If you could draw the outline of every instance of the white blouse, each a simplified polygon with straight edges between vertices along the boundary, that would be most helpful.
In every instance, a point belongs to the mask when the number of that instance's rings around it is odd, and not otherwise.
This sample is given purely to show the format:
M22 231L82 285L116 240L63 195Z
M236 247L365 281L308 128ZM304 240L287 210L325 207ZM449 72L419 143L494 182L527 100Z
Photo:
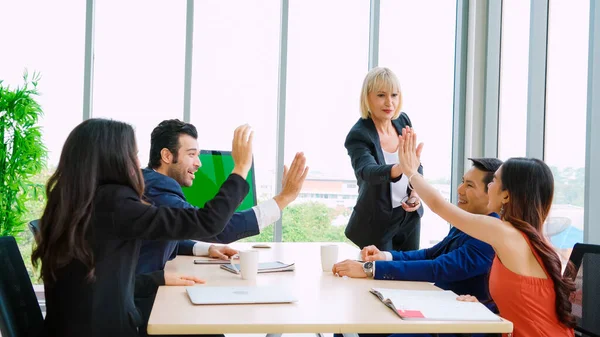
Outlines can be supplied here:
M400 207L402 203L402 199L407 196L408 178L404 173L399 181L390 183L391 187L391 194L392 206L393 208ZM385 161L387 165L391 165L399 163L398 155L396 152L394 153L387 152L382 149L384 156Z

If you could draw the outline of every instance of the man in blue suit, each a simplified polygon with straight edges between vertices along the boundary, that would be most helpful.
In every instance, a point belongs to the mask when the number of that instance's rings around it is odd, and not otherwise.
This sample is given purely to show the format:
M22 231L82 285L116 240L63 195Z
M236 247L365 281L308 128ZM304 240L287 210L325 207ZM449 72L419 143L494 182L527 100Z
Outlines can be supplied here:
M207 256L228 259L238 252L227 246L218 246L211 243L228 243L259 234L261 229L272 224L280 218L282 210L298 196L308 172L303 153L297 153L289 169L285 166L281 192L273 198L245 211L235 213L221 233L214 237L207 239L210 243L189 240L183 241L143 241L135 274L143 274L163 270L167 262L179 255ZM147 168L142 170L145 182L145 190L144 197L155 206L164 206L176 208L191 208L195 207L186 201L181 186L192 186L195 173L201 165L199 158L200 149L197 141L198 135L196 128L191 124L173 119L163 121L152 131L149 163ZM154 299L153 295L149 297L136 297L136 303L142 314L145 324L139 331L141 336L146 336L146 326ZM186 276L169 274L170 284L193 285L197 278Z
M490 245L467 235L456 228L451 228L448 235L440 242L431 248L406 252L398 251L387 252L381 251L374 246L365 247L360 253L364 263L348 260L339 263L334 266L333 272L340 276L346 276L356 278L364 278L369 277L382 280L393 280L433 282L438 287L447 290L451 290L459 295L471 294L494 310L488 290L488 275L495 253ZM469 158L473 164L472 168L466 172L458 189L458 206L465 211L476 214L487 214L498 218L498 214L488 212L488 203L487 186L492 180L494 172L503 164L500 160L492 158Z
M161 122L152 132L150 154L148 167L142 170L145 182L145 196L153 205L180 208L191 208L195 207L186 201L181 186L192 186L195 173L201 165L199 158L198 134L196 128L191 124L174 119ZM279 195L248 210L235 213L221 234L207 240L214 243L228 243L259 234L261 229L272 224L280 218L282 210L297 197L308 171L305 167L305 159L303 153L297 153L288 172L284 167L283 189ZM142 246L136 273L146 273L164 269L166 262L178 255L208 256L226 259L238 252L226 246L217 246L209 243L187 240L185 241L145 241Z

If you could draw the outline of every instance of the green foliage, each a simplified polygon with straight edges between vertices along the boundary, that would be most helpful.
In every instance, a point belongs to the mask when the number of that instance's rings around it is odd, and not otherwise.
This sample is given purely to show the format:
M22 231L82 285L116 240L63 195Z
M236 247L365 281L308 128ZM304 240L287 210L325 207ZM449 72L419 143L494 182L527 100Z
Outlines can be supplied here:
M335 217L340 214L349 214L349 211L337 211L324 205L326 204L315 202L308 202L290 206L284 209L282 218L283 234L283 242L350 242L344 235L345 226L333 226L331 225ZM247 242L268 242L273 241L273 234L274 226L270 226L262 231L260 235L251 237L243 240Z
M4 86L0 80L0 138L3 142L0 146L0 236L13 236L20 238L19 234L23 231L26 222L33 219L26 217L28 213L27 203L31 200L38 200L43 197L44 185L31 179L44 169L47 155L46 149L42 142L41 128L37 126L38 120L42 113L42 109L35 99L38 95L37 84L40 76L34 72L30 82L27 71L24 76L24 86L13 89L8 86Z
M37 284L40 283L39 274L33 267L31 261L31 256L35 243L32 233L28 230L25 230L18 234L17 239L20 251L30 278L33 284ZM25 204L27 211L24 217L27 220L40 218L44 209L46 201L45 194L41 193L35 198L30 198ZM34 183L41 185L45 185L55 169L45 169L31 179Z
M344 234L345 226L334 227L331 224L336 214L335 210L326 206L325 204L316 202L300 203L293 207L289 207L284 210L283 219L283 241L288 242L303 242L326 241L335 241L337 242L348 241Z

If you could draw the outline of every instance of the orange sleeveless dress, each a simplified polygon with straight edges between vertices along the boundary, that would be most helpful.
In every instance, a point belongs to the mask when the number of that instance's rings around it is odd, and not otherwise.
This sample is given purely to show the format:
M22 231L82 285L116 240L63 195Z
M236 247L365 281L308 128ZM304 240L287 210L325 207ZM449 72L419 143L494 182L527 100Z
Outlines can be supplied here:
M512 337L574 337L574 330L566 327L559 322L555 308L555 293L552 280L549 276L538 254L534 251L528 238L522 233L535 257L546 273L548 279L518 275L504 266L497 256L493 259L489 280L489 291L499 310L500 316L512 322L513 326Z

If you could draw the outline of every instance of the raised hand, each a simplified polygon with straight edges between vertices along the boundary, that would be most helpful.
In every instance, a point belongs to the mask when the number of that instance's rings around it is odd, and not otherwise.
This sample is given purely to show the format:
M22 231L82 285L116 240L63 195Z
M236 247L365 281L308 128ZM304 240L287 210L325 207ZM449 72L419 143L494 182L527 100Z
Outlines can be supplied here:
M402 135L399 136L399 140L398 155L402 172L410 177L418 172L418 169L420 165L420 157L423 147L423 143L420 143L417 147L417 134L409 127L405 127L402 131Z
M247 123L238 127L234 132L234 137L232 143L232 155L234 162L234 168L232 173L235 173L241 176L245 179L252 164L252 148L253 132L251 128Z
M364 261L371 261L386 260L385 254L379 250L376 246L371 245L366 247L361 250L361 259Z
M309 170L309 168L305 166L306 160L303 153L299 151L295 156L289 169L285 165L282 181L282 190L274 199L277 203L281 211L282 210L295 200L300 192Z

